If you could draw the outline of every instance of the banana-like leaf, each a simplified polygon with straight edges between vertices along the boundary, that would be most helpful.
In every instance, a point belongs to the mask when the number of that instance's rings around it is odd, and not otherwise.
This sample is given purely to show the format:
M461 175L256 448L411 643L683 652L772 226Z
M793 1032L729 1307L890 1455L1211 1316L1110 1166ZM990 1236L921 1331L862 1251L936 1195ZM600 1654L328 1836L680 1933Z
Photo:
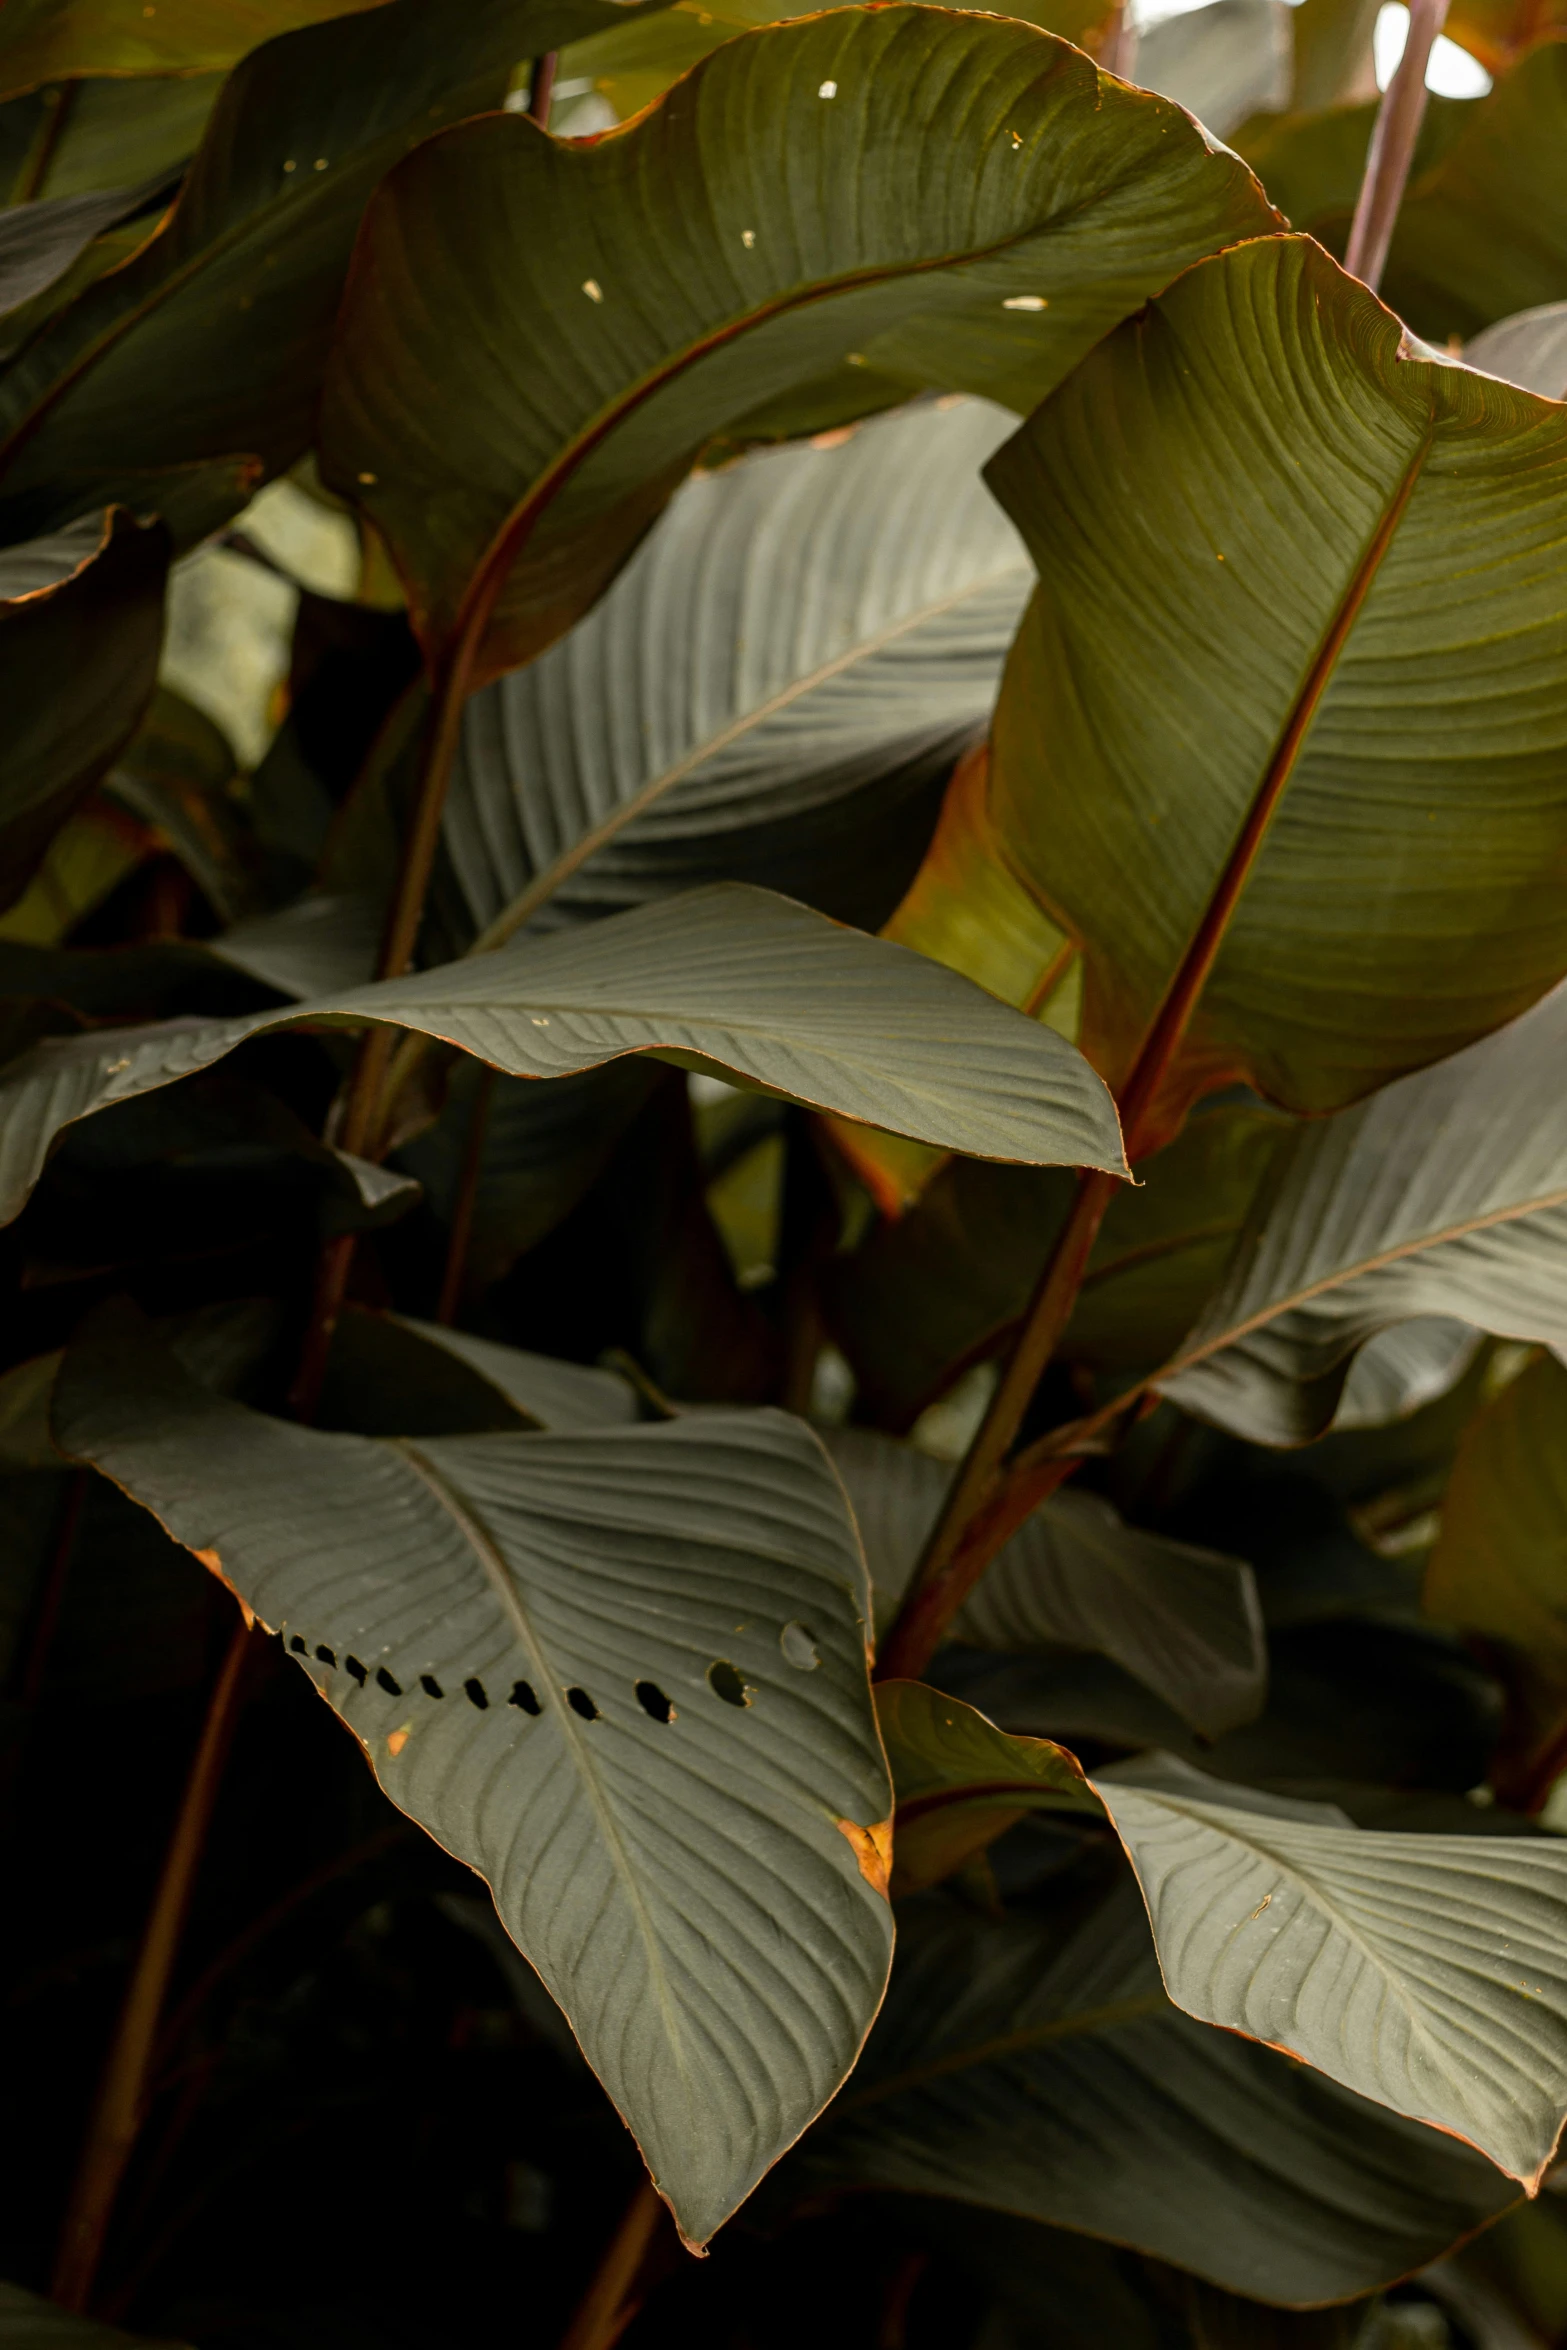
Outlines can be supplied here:
M127 78L91 77L6 103L5 120L17 122L23 177L12 187L27 186L33 203L110 190L160 177L169 182L184 169L196 147L225 77L221 73Z
M382 4L384 0L164 0L154 9L139 0L7 0L0 35L0 100L50 81L86 76L190 74L229 68L250 50L277 35Z
M1106 1501L1087 1493L1067 1489L1045 1501L999 1554L953 1624L954 1638L1002 1652L1061 1646L1109 1655L1169 1703L1193 1728L1212 1737L1255 1716L1266 1690L1266 1647L1253 1570L1243 1562L1128 1526ZM822 1432L855 1509L876 1593L890 1602L901 1597L950 1481L950 1469L907 1444L865 1430L844 1428Z
M1567 969L1567 902L1556 882L1567 834L1567 413L1484 376L1404 355L1398 321L1306 239L1271 238L1213 257L1103 343L991 464L988 476L1028 539L1042 578L1009 662L996 717L989 807L1010 864L1085 949L1084 1048L1114 1084L1122 1081L1187 950L1208 922L1220 943L1154 1123L1167 1133L1197 1090L1239 1076L1290 1108L1319 1112L1348 1102L1483 1035L1532 1002Z
M1362 2295L1424 2264L1507 2206L1510 2188L1492 2166L1449 2138L1406 2122L1269 2050L1180 2015L1163 1991L1142 1908L1130 1884L1067 1942L1026 1914L995 1922L956 1911L933 1897L905 1906L891 1992L858 2071L797 2158L803 2184L875 2186L984 2204L1131 2245L1234 2290L1276 2302L1315 2303Z
M1567 300L1535 307L1498 321L1468 342L1463 355L1467 364L1555 400L1567 400Z
M634 1424L638 1416L636 1398L628 1384L612 1372L551 1358L442 1326L395 1315L390 1321L423 1344L444 1350L492 1385L516 1408L543 1429L576 1431Z
M118 507L47 537L0 550L0 704L5 710L5 744L0 766L0 908L15 902L55 833L108 768L135 730L155 688L170 545L162 525L144 525Z
M1158 21L1140 34L1131 73L1138 84L1183 105L1221 139L1259 110L1281 108L1291 102L1292 10L1281 0L1209 0L1207 4Z
M857 361L889 383L976 391L1026 409L1111 326L1194 257L1273 223L1249 174L1166 103L1125 89L1052 36L990 17L898 6L842 9L741 37L703 61L645 117L584 147L554 142L522 115L490 116L427 144L387 179L371 207L346 296L321 414L325 472L332 485L362 500L394 552L427 653L484 626L474 685L542 652L598 598L707 441ZM929 168L938 127L944 167Z
M171 2342L151 2343L146 2336L127 2334L114 2327L72 2314L40 2296L10 2283L0 2283L0 2350L139 2350L184 2350L184 2346Z
M1440 1619L1505 1641L1527 1654L1531 1666L1557 1684L1567 1685L1567 1368L1547 1355L1531 1364L1479 1413L1464 1435L1442 1503L1441 1530L1426 1571L1423 1598L1427 1611Z
M858 1250L827 1268L825 1298L832 1329L878 1419L905 1427L970 1363L994 1351L1023 1312L1071 1203L1071 1189L1063 1177L958 1161L943 1170L905 1217L877 1227ZM1251 1103L1199 1109L1179 1136L1111 1204L1060 1351L1065 1359L1115 1375L1139 1372L1173 1353L1219 1285L1270 1165L1288 1130L1282 1118Z
M239 509L244 486L231 473L203 483L201 464L247 453L268 474L291 464L309 444L324 357L359 219L376 181L417 141L477 108L499 105L517 59L593 29L611 14L609 0L471 0L456 15L439 0L388 0L386 5L282 35L247 57L226 84L173 212L141 250L45 323L7 370L0 393L0 528L8 538L39 531L114 497L170 510L169 486L182 480L193 501L180 509L180 535L188 544Z
M9 311L37 296L62 279L93 239L105 230L143 210L163 185L163 174L150 184L137 187L123 185L104 192L64 197L0 211L0 311Z
M1450 1317L1498 1335L1567 1347L1567 1109L1553 1075L1567 1041L1567 990L1559 990L1500 1033L1329 1121L1304 1127L1286 1146L1227 1276L1196 1325L1155 1382L1183 1408L1260 1443L1308 1442L1331 1424L1355 1353L1374 1333L1421 1316Z
M704 2243L827 2100L852 2065L882 1995L893 1941L886 1883L890 1790L869 1696L862 1567L839 1487L809 1431L783 1414L710 1414L625 1431L384 1441L299 1429L211 1395L114 1315L69 1355L55 1394L56 1439L123 1487L214 1570L282 1641L358 1738L389 1797L490 1881L503 1922L562 2006L692 2245Z
M597 914L719 877L759 881L869 928L884 920L926 844L932 786L988 721L1004 656L1033 579L1021 542L978 476L1013 421L987 402L922 403L833 445L767 453L688 482L602 604L539 661L496 682L469 702L445 820L446 846L476 929L517 927L547 898L552 921Z
M952 1873L1032 1809L1055 1810L1103 1818L1103 1807L1089 1788L1076 1758L1052 1741L1007 1735L975 1709L917 1681L889 1680L875 1686L877 1717L891 1772L895 1800L892 1893L896 1898L927 1886Z
M1364 2096L1467 2141L1534 2192L1551 2161L1567 2110L1567 1851L1550 1840L1361 1831L1323 1806L1237 1788L1159 1755L1102 1771L1093 1783L1114 1821L1143 1888L1167 1990L1187 2013L1281 2049Z
M1332 1424L1335 1431L1378 1428L1404 1420L1450 1391L1470 1365L1484 1341L1481 1331L1449 1317L1429 1316L1396 1325L1369 1340L1354 1359Z
M0 1217L17 1211L65 1125L205 1068L250 1038L294 1025L391 1025L438 1038L517 1076L559 1077L638 1051L691 1062L950 1147L1124 1169L1114 1106L1093 1072L1072 1047L939 966L744 884L721 884L588 927L268 1014L48 1040L0 1074Z
M1548 31L1567 28L1567 4L1562 0L1453 0L1446 22L1447 35L1474 55L1494 75L1500 72L1522 51Z
M1380 0L1304 0L1294 12L1293 33L1294 70L1290 105L1301 114L1318 114L1329 108L1344 109L1370 94L1374 73L1374 32ZM1449 11L1449 22L1459 14L1467 0L1459 0Z

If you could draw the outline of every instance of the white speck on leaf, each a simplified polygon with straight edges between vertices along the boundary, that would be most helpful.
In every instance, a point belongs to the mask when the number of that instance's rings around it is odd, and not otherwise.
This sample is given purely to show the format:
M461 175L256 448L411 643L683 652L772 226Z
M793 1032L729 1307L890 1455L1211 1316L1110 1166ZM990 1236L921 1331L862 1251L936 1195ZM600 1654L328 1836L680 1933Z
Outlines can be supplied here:
M1018 295L1003 299L1002 307L1010 311L1041 312L1049 306L1046 298L1035 295Z
M826 80L819 86L818 95L820 99L829 100L837 95L838 86L835 80Z
M589 278L583 282L582 289L589 299L596 303L602 302L603 296L601 287L595 279Z
M747 229L741 232L742 243L748 250L754 247L756 240L756 232L752 229Z

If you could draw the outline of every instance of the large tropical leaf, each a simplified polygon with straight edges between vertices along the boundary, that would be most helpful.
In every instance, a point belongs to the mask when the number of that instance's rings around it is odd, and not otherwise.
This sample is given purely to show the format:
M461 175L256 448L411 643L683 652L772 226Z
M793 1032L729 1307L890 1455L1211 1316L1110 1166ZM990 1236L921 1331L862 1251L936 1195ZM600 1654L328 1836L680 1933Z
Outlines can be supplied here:
M54 834L103 774L134 732L155 690L170 542L161 525L144 525L117 507L49 537L0 550L0 705L5 711L4 755L0 762L0 908L16 900Z
M1506 2206L1510 2189L1490 2165L1449 2138L1401 2120L1269 2050L1184 2017L1166 1999L1141 1906L1129 1886L1062 1947L1059 1933L1023 1914L995 1923L927 1897L902 1911L897 1969L885 2008L854 2078L803 2148L798 2167L811 2184L878 2186L984 2204L1132 2245L1234 2290L1276 2302L1315 2303L1363 2294L1422 2265Z
M189 74L228 68L251 49L276 35L381 4L384 0L236 0L164 0L153 9L140 0L7 0L0 28L0 97L9 97L48 81L83 76Z
M203 486L200 465L248 453L267 474L295 461L309 442L324 356L358 222L375 183L408 148L454 118L500 102L517 59L603 22L610 0L473 0L456 16L438 0L392 0L361 15L283 35L247 57L224 88L178 202L156 236L42 326L8 369L0 393L0 529L10 538L51 526L113 496L167 506L172 485L186 485L181 536L196 539L244 502L232 476Z
M890 1794L867 1685L862 1565L837 1484L808 1430L780 1414L710 1415L625 1431L387 1441L319 1433L265 1418L204 1390L115 1317L69 1356L55 1395L57 1441L107 1473L213 1568L284 1644L355 1733L390 1797L490 1881L504 1923L553 1993L637 2138L687 2240L703 2243L831 2095L854 2061L886 1982L893 1930L885 1889Z
M904 1427L969 1364L997 1350L1024 1310L1071 1204L1071 1189L1063 1177L958 1160L943 1170L904 1217L876 1228L856 1252L829 1265L824 1289L831 1325L876 1418ZM1060 1351L1066 1359L1115 1375L1141 1371L1175 1351L1221 1280L1270 1163L1287 1131L1284 1121L1253 1103L1200 1109L1177 1138L1112 1202Z
M1051 1741L1005 1734L974 1708L920 1682L887 1679L875 1687L877 1715L891 1773L895 1800L892 1893L896 1899L948 1876L1031 1810L1066 1812L1103 1820L1102 1807L1088 1786L1076 1757Z
M1113 323L1200 253L1271 224L1254 182L1166 103L1123 89L1063 43L1013 22L924 8L843 9L743 36L705 60L645 117L584 147L553 142L524 116L491 116L429 143L388 179L372 206L347 293L322 413L328 479L365 503L396 555L427 650L488 622L475 685L543 650L595 601L709 438L858 362L889 384L969 389L1026 409Z
M1329 1807L1233 1787L1164 1756L1113 1767L1094 1781L1139 1875L1169 1995L1191 2015L1281 2049L1377 2103L1465 2139L1534 2191L1551 2161L1567 2109L1567 1851L1550 1839L1364 1832Z
M65 1125L206 1067L252 1037L293 1025L397 1026L440 1039L519 1077L563 1077L633 1052L661 1054L952 1147L1123 1168L1115 1111L1098 1079L1072 1047L939 966L743 884L722 884L591 926L270 1014L48 1040L0 1075L0 1197L14 1215Z
M10 209L0 214L0 312L8 312L30 301L63 278L87 246L103 231L144 210L160 190L162 174L158 180L139 186L122 185L104 192L64 197Z
M1534 1000L1567 968L1567 439L1562 409L1467 370L1405 356L1397 320L1307 240L1274 237L1213 258L1105 341L992 463L988 475L1027 537L1042 578L1008 665L994 729L990 814L1012 866L1085 949L1084 1047L1114 1084L1122 1081L1186 952L1208 922L1222 941L1164 1098L1165 1130L1198 1088L1239 1075L1289 1107L1321 1112L1482 1036Z
M871 928L889 913L926 844L932 787L989 718L1004 656L1033 578L1019 539L978 476L1012 421L987 403L923 403L832 445L772 452L688 482L605 600L541 660L498 681L469 702L445 820L447 849L476 928L516 925L547 900L552 920L596 914L718 877L757 880Z
M1502 1032L1328 1121L1304 1127L1287 1145L1225 1280L1156 1383L1185 1408L1262 1443L1307 1442L1330 1424L1358 1347L1377 1332L1424 1315L1447 1316L1500 1335L1567 1346L1567 1110L1553 1076L1567 1040L1567 991L1559 990Z
M8 193L9 203L46 201L113 190L161 176L167 182L181 172L193 154L225 77L220 73L122 78L107 76L79 80L0 104L0 149L21 164Z
M1440 1533L1426 1571L1423 1598L1428 1611L1441 1619L1506 1641L1526 1654L1532 1668L1567 1686L1567 1367L1546 1355L1529 1366L1479 1413L1464 1435L1443 1500Z
M1003 1549L954 1622L953 1637L983 1647L1009 1652L1061 1646L1109 1655L1160 1695L1194 1728L1211 1738L1257 1714L1266 1690L1266 1652L1254 1577L1246 1563L1129 1526L1098 1496L1067 1490L1044 1502ZM950 1468L907 1445L864 1429L825 1430L824 1439L853 1503L877 1596L889 1602L901 1598L950 1481Z

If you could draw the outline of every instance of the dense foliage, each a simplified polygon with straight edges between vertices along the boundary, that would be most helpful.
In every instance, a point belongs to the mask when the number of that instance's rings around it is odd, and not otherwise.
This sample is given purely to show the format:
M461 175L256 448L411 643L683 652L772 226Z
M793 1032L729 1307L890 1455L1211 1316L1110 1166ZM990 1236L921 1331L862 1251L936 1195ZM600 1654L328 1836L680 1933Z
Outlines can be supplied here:
M1436 0L1379 104L1364 0L1222 0L1149 23L1093 0L1041 0L1023 16L880 4L782 20L769 0L3 0L0 10L0 1249L0 1826L7 1905L0 2342L354 2350L508 2337L869 2350L1548 2350L1567 2341L1567 2221L1552 2172L1567 2099L1567 13L1532 0L1451 0L1480 96L1423 98Z

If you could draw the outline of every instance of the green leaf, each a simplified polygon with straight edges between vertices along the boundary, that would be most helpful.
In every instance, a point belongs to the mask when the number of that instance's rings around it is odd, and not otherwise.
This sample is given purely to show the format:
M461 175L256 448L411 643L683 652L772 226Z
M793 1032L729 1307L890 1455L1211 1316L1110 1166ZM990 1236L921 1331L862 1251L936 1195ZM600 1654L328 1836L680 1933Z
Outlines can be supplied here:
M1018 23L923 8L843 9L743 36L703 61L649 115L585 147L553 142L522 115L490 116L423 147L377 194L347 293L322 410L323 467L332 485L363 500L403 571L415 628L432 656L462 628L485 629L474 685L543 651L597 599L708 440L856 359L889 382L980 392L1028 408L1106 329L1203 251L1272 224L1253 182L1232 157L1212 151L1178 111L1099 75L1078 51Z
M48 1041L0 1075L0 1202L15 1214L63 1126L210 1065L249 1038L291 1025L390 1025L437 1037L515 1075L556 1078L638 1051L698 1064L945 1145L1021 1156L1047 1154L1121 1170L1114 1106L1085 1062L1065 1043L938 966L745 885L723 884L570 933L315 1001L287 1012Z
M170 543L161 525L143 525L118 507L46 538L0 550L0 697L6 712L6 757L0 779L0 908L15 902L54 834L99 780L137 727L155 686Z
M142 211L163 185L162 179L140 187L123 185L102 193L66 197L0 211L0 312L9 311L34 298L62 279L93 239L105 230Z
M817 2112L851 2066L881 1997L892 1946L883 1854L890 1797L866 1675L863 1569L835 1481L809 1431L783 1414L708 1415L626 1430L388 1442L314 1432L255 1414L199 1389L116 1316L70 1354L57 1391L55 1427L64 1448L100 1467L208 1563L282 1640L358 1738L389 1797L490 1881L503 1922L567 2014L693 2247L705 2241Z
M469 701L445 819L445 843L475 927L497 941L548 900L551 922L603 913L716 878L757 880L869 929L889 914L925 844L933 785L988 722L1004 656L1033 578L1020 542L978 476L1012 421L987 403L920 404L830 446L767 453L687 483L607 597L560 645Z
M1320 1113L1483 1036L1536 999L1567 967L1567 907L1553 877L1567 839L1567 566L1567 415L1466 369L1402 357L1399 324L1307 240L1275 237L1214 257L1105 341L991 464L988 476L1029 540L1042 580L1008 665L994 730L990 812L1012 866L1085 949L1084 1048L1113 1084L1121 1082L1202 923L1221 922L1216 957L1154 1121L1166 1133L1198 1090L1240 1076L1288 1107ZM1236 866L1253 823L1267 828Z
M1526 310L1498 321L1470 341L1464 351L1465 363L1551 399L1567 399L1567 302L1557 302Z
M958 1161L942 1171L907 1215L874 1228L859 1250L829 1266L824 1285L828 1316L875 1418L905 1427L969 1364L995 1351L1024 1311L1070 1205L1071 1188L1062 1176ZM1138 1371L1175 1350L1219 1285L1262 1181L1288 1128L1278 1116L1253 1104L1227 1104L1197 1111L1182 1132L1111 1204L1060 1352L1065 1359L1114 1375Z
M1243 1562L1126 1525L1107 1501L1070 1489L1043 1502L998 1555L952 1625L954 1638L983 1648L1023 1652L1060 1646L1109 1655L1165 1700L1195 1729L1211 1738L1253 1717L1264 1702L1267 1656L1253 1570ZM822 1435L856 1510L875 1590L888 1601L901 1597L950 1481L951 1469L910 1446L865 1430L838 1428Z
M1283 2050L1364 2096L1467 2141L1534 2193L1551 2161L1567 2109L1567 1851L1547 1839L1362 1832L1334 1809L1220 1783L1169 1756L1117 1765L1093 1781L1138 1872L1170 1996L1191 2015Z
M1330 107L1344 107L1368 95L1374 81L1373 41L1379 0L1303 0L1292 18L1294 72L1290 103L1299 112L1309 115ZM1459 7L1450 9L1450 17L1457 17L1465 1L1459 0ZM1237 151L1248 151L1237 139Z
M1463 1436L1442 1504L1441 1530L1427 1568L1423 1594L1425 1609L1437 1618L1505 1641L1527 1653L1531 1666L1558 1683L1567 1684L1567 1368L1546 1355L1533 1362L1479 1413Z
M153 10L141 0L7 0L0 40L0 97L9 97L47 81L78 76L184 74L230 68L248 51L276 35L383 4L383 0L164 0Z
M1510 2192L1494 2168L1449 2138L1401 2120L1264 2048L1191 2021L1166 2000L1141 1906L1130 1886L1068 1939L1025 1914L998 1923L956 1911L933 1896L904 1908L898 1962L885 2008L855 2076L803 2149L797 2168L806 2186L875 2186L984 2204L1131 2245L1239 2292L1279 2302L1311 2303L1359 2296L1422 2265L1506 2206Z
M1567 1038L1567 991L1558 991L1503 1031L1331 1120L1304 1127L1287 1145L1224 1282L1155 1383L1183 1408L1260 1443L1306 1443L1331 1424L1357 1349L1378 1332L1422 1316L1448 1316L1503 1336L1567 1345L1567 1290L1561 1271L1567 1220L1567 1114L1551 1076Z
M892 1891L896 1897L918 1890L952 1873L1032 1809L1104 1815L1074 1756L1048 1740L1009 1736L972 1707L915 1681L889 1680L875 1687L877 1717L892 1776L895 1801Z
M184 2346L166 2341L155 2345L142 2335L133 2336L94 2320L70 2314L53 2303L14 2284L0 2283L0 2344L7 2350L136 2350L184 2350Z
M414 1318L347 1309L334 1337L319 1417L325 1425L370 1435L441 1435L530 1426L571 1431L629 1426L639 1418L634 1390L613 1372L559 1360Z
M74 81L0 104L0 139L8 160L19 150L23 167L13 183L10 202L19 202L21 189L31 190L30 201L46 201L114 189L162 176L166 182L182 171L196 147L225 77L219 73L121 79L109 76Z
M157 236L42 327L8 369L0 386L0 529L10 538L41 530L115 495L139 507L165 499L163 473L248 453L267 475L290 465L309 445L328 340L359 219L378 179L417 141L477 108L500 104L516 59L601 23L609 0L473 0L456 16L438 0L389 0L389 4L279 37L245 59L224 88L178 202ZM244 503L234 479L215 478L173 525L184 544L200 537Z

